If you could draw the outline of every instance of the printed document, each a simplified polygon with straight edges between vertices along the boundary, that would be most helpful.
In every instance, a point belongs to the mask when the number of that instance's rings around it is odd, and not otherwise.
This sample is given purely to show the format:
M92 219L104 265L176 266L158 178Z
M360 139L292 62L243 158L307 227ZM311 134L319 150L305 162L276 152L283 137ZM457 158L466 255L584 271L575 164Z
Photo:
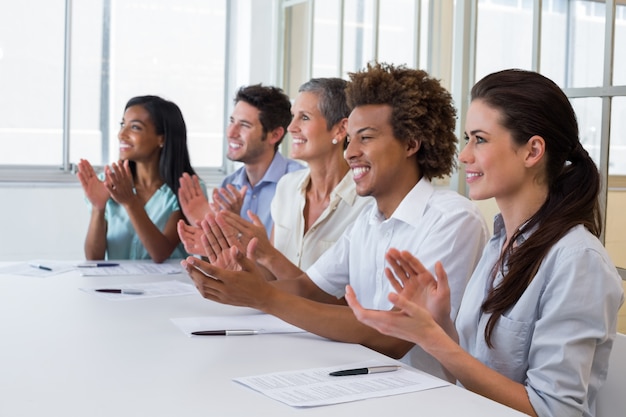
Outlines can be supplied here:
M247 377L235 378L234 381L240 383L269 397L293 407L310 407L328 405L420 391L449 385L448 382L410 368L404 364L398 371L348 376L329 376L330 372L346 369L362 368L375 366L396 365L400 363L382 363L378 361L368 361L337 366L295 371L274 373Z

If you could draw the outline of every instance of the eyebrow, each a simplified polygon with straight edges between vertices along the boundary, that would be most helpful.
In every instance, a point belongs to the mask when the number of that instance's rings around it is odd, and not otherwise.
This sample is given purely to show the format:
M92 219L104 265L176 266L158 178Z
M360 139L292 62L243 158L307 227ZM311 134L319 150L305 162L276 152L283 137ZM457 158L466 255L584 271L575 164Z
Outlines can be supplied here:
M475 136L476 134L483 133L487 134L489 133L481 129L477 129L469 132L469 133L471 136ZM464 133L467 134L467 132Z
M367 126L357 130L356 134L359 134L367 130L370 130L377 131L379 130L373 127Z
M122 117L122 122L125 123L139 123L143 125L147 125L142 120L136 119L132 119L128 121L127 121L123 118Z

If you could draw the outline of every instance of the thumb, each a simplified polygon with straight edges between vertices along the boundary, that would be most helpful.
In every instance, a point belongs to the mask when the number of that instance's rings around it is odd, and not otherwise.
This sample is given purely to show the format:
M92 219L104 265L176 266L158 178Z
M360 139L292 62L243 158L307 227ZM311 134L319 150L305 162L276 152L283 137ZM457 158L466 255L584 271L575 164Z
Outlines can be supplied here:
M247 257L252 260L256 261L256 252L258 241L259 240L255 237L250 240L247 246Z
M247 210L247 213L249 217L254 225L265 228L265 226L260 219L255 213L250 210Z
M441 262L439 260L435 265L435 271L437 278L437 286L441 288L442 290L446 290L449 291L449 284L447 274Z
M232 257L235 261L241 268L243 271L250 272L255 269L255 262L249 258L235 246L233 246L229 249Z

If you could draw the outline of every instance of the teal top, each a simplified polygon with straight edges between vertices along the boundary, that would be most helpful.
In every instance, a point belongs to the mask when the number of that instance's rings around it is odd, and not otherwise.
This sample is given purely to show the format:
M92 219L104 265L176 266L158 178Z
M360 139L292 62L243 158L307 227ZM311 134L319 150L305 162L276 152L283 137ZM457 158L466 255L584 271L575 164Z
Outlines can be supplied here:
M127 212L122 206L110 198L107 202L105 209L105 219L107 223L107 241L105 258L111 260L120 260L124 259L137 260L151 260L150 256L134 229ZM155 225L163 232L164 228L173 212L181 210L175 194L167 184L163 184L151 197L144 207L148 216ZM170 255L169 259L181 259L189 256L181 242ZM201 186L206 197L206 187L201 180Z
M107 240L106 259L131 259L135 260L146 259L152 259L142 243L132 224L125 208L109 198L105 211L105 218L107 222ZM163 184L151 197L144 207L148 216L155 225L162 231L173 212L181 210L175 195L167 184ZM178 244L169 258L183 258L187 256L182 244Z

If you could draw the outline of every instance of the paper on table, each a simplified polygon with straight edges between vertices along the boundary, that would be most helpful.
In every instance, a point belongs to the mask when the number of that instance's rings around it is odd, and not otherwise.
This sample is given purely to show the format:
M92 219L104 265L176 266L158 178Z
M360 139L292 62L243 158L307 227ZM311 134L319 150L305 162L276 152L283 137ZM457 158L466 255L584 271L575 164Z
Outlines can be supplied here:
M322 368L274 373L255 376L237 378L233 380L272 398L293 407L308 407L321 406L420 391L448 385L449 383L424 373L402 367L398 371L362 375L333 377L328 374L333 371L348 369L387 365L391 364L378 361L369 361L358 363Z
M169 319L188 336L192 336L191 332L197 331L216 330L256 330L260 333L288 333L305 332L305 331L282 320L274 316L266 314L248 314L244 315L214 316L203 317L175 318Z
M170 281L148 283L126 284L104 284L98 287L99 288L132 289L142 290L144 294L130 294L104 293L95 291L97 288L81 288L81 290L99 297L111 300L132 300L148 298L197 294L197 290L193 285L174 280Z
M34 260L27 262L20 262L0 268L0 274L5 274L44 277L54 276L74 269L74 267L66 262L61 261L41 260ZM37 267L37 265L43 266L52 270L41 269Z
M141 263L134 262L130 263L121 263L117 266L86 268L79 268L82 276L122 275L138 275L161 274L177 274L182 273L182 267L177 263L173 264L169 263L158 264L152 263Z

